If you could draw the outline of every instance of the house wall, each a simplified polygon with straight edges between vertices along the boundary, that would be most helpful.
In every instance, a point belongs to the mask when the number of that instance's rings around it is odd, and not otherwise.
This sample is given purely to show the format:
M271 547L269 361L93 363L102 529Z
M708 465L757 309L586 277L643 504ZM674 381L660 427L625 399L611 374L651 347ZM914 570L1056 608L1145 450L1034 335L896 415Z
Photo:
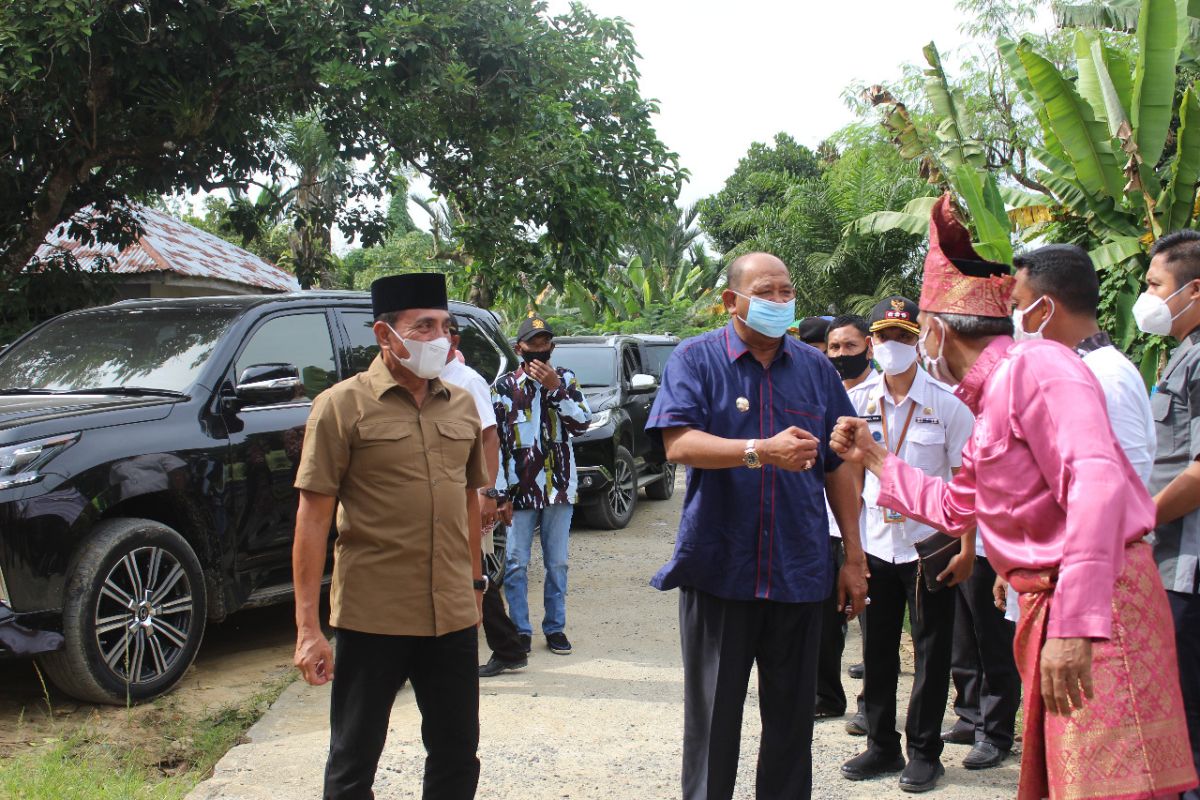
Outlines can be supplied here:
M234 283L229 281L181 276L170 273L138 273L120 276L117 289L117 299L164 298L171 298L276 293L260 287Z

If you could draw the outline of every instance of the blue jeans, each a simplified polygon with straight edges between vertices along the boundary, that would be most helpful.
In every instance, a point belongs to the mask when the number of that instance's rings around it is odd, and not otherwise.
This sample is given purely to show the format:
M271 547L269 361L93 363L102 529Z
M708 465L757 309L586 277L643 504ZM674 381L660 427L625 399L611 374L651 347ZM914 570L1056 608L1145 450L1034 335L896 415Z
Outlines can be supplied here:
M573 505L557 504L538 510L515 510L510 528L508 532L504 589L509 608L509 615L521 635L532 635L529 617L528 592L528 568L534 531L540 522L542 552L546 575L543 594L545 615L542 624L543 634L562 632L565 627L565 613L567 586L569 531L573 513Z

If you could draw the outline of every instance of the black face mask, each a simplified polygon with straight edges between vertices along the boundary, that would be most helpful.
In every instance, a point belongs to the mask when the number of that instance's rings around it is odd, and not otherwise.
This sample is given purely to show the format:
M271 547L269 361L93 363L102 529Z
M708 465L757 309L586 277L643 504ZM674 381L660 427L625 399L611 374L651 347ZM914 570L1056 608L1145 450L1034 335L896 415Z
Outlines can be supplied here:
M860 376L869 366L870 358L866 350L859 354L831 357L830 359L838 373L843 380L851 380Z
M526 351L522 353L522 357L525 363L530 363L536 361L544 363L548 363L552 354L552 350L548 350L546 351Z

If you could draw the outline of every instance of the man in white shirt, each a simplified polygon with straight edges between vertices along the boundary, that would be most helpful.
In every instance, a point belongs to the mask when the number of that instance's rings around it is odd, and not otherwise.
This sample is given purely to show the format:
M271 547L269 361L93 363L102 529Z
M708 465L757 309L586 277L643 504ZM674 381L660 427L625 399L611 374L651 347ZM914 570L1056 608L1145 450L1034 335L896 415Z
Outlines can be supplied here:
M1088 253L1075 245L1056 245L1042 247L1015 258L1016 283L1013 295L1015 339L1044 338L1074 349L1097 378L1105 395L1110 423L1117 440L1143 483L1148 483L1156 452L1156 437L1147 388L1138 370L1098 327L1097 314L1100 297L1098 277Z
M494 408L491 401L491 389L479 373L464 363L458 350L461 338L457 320L451 316L451 348L440 376L442 381L469 390L481 422L485 461L492 485L486 490L480 490L480 501L484 531L482 549L485 554L493 552L492 530L504 511L507 501L494 487L499 465L499 443ZM501 587L489 584L484 594L482 620L486 639L492 653L487 663L479 667L479 677L492 677L507 671L514 671L527 667L527 658L517 630L505 611Z
M878 506L879 480L868 472L864 492L866 521L863 531L870 575L868 594L871 599L864 618L865 655L864 696L868 726L868 750L842 765L844 778L862 780L902 770L900 788L911 793L932 790L945 771L939 759L944 745L939 735L948 691L956 592L944 590L929 592L919 574L915 543L935 533L931 528ZM904 297L890 297L878 304L870 315L874 358L885 378L869 393L865 417L874 438L905 462L948 481L961 465L961 453L975 422L967 407L917 365L918 306ZM895 728L900 643L907 606L916 657L915 677L906 722L908 763L901 754L901 739ZM974 561L974 536L963 537L962 551L937 578L948 588L969 576Z
M859 315L842 315L826 324L823 333L822 348L837 370L853 406L859 414L864 413L867 393L881 381L881 375L871 367L871 344L868 322ZM844 610L838 606L835 587L831 585L831 595L825 604L818 662L817 693L814 715L818 718L841 717L846 713L847 701L841 679L841 666L847 625ZM838 574L844 554L840 532L831 509L826 501L830 535L830 551L835 562L834 577ZM861 699L859 712L846 726L850 733L865 734L865 720L857 721L861 713ZM825 321L818 317L805 319L800 328L802 337L816 335L815 325L809 320Z

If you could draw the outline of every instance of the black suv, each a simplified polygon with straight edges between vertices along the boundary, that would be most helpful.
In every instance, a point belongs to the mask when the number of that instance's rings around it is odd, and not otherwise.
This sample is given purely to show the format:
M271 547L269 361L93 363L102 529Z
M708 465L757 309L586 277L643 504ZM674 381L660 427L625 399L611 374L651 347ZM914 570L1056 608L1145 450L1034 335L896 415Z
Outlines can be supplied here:
M47 675L63 690L83 700L118 703L148 699L171 689L192 662L208 619L218 620L239 609L288 600L292 594L290 556L298 496L293 486L312 397L367 367L376 354L369 295L346 292L304 292L287 295L132 301L63 315L33 329L0 354L0 598L28 628L63 632L64 648L38 657ZM490 312L453 302L466 360L490 381L517 362Z
M663 365L678 341L675 337L638 335L556 336L553 363L573 370L592 410L592 421L587 432L573 440L578 466L581 513L588 524L603 529L623 529L633 516L639 488L644 487L650 499L669 499L675 488L675 465L667 462L661 445L650 438L644 428L658 389Z

